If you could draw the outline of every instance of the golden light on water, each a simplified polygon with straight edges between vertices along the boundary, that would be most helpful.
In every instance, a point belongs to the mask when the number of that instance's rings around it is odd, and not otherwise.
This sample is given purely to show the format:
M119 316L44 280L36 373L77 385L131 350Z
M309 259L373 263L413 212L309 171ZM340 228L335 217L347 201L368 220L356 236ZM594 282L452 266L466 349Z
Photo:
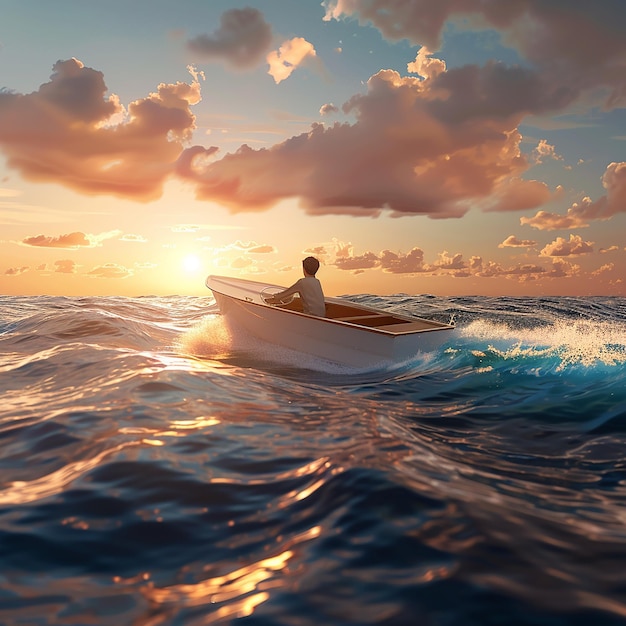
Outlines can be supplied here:
M175 420L170 423L170 427L175 430L196 430L215 425L220 424L220 420L213 416L201 416L194 419L182 420Z
M265 589L272 586L270 580L276 573L286 568L289 560L294 554L290 549L279 554L235 570L224 575L207 579L194 584L181 584L163 588L148 587L143 591L150 601L158 605L181 604L189 607L211 604L229 603L221 606L207 618L206 623L212 623L231 616L242 617L251 615L257 606L269 599L269 594Z
M286 586L289 562L297 557L299 545L319 537L322 531L321 526L314 526L292 537L285 545L286 549L275 555L236 569L228 573L203 580L196 583L173 585L168 587L158 588L151 582L141 591L150 602L166 610L170 606L196 607L209 604L215 606L215 611L203 618L205 623L216 623L228 617L243 617L251 615L258 606L269 599L271 590ZM119 579L115 582L125 582Z
M105 450L90 458L69 463L57 470L34 480L26 481L13 481L0 491L0 505L17 504L24 504L48 497L60 492L76 479L104 463L107 458L118 453L127 448L139 445L138 441L130 441Z

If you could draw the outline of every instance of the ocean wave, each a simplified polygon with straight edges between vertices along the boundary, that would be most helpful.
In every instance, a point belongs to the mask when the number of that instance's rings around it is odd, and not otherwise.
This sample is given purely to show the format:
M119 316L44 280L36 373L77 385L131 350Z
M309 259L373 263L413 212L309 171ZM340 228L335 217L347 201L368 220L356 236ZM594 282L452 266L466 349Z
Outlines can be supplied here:
M445 298L399 294L387 297L349 296L366 304L458 321L451 339L435 353L368 370L344 368L232 332L210 298L3 298L0 325L0 470L0 613L3 623L89 623L167 623L266 624L431 624L584 626L589 623L622 624L626 613L622 568L625 555L626 332L623 298Z

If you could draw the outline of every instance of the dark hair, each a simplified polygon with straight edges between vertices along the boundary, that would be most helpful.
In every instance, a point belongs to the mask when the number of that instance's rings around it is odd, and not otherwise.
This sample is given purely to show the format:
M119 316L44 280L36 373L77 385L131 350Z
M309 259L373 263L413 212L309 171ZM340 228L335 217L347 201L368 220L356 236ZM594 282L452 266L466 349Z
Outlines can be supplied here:
M306 257L302 262L303 268L306 273L314 276L318 270L320 265L319 261L314 257Z

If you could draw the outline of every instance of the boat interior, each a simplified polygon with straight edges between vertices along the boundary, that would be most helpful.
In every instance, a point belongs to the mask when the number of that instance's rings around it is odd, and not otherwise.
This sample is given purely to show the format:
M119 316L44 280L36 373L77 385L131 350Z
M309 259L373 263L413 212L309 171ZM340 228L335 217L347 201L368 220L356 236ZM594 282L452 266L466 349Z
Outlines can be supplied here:
M403 317L389 312L380 312L348 304L326 301L326 319L353 324L360 326L384 330L396 334L445 328L449 326L436 321ZM300 312L304 311L299 297L294 297L290 303L278 305L280 308Z

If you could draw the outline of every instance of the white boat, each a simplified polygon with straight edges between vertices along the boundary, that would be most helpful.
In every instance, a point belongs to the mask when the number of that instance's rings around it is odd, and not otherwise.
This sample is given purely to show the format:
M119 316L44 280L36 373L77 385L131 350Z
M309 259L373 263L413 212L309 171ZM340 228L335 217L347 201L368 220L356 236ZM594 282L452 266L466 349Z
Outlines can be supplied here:
M230 277L211 275L206 280L206 285L212 292L222 315L257 338L336 363L359 368L367 368L409 360L421 352L432 352L448 339L454 325L375 309L335 297L326 297L326 317L317 317L303 313L301 300L296 297L283 304L275 305L267 303L265 299L285 288L277 285Z

